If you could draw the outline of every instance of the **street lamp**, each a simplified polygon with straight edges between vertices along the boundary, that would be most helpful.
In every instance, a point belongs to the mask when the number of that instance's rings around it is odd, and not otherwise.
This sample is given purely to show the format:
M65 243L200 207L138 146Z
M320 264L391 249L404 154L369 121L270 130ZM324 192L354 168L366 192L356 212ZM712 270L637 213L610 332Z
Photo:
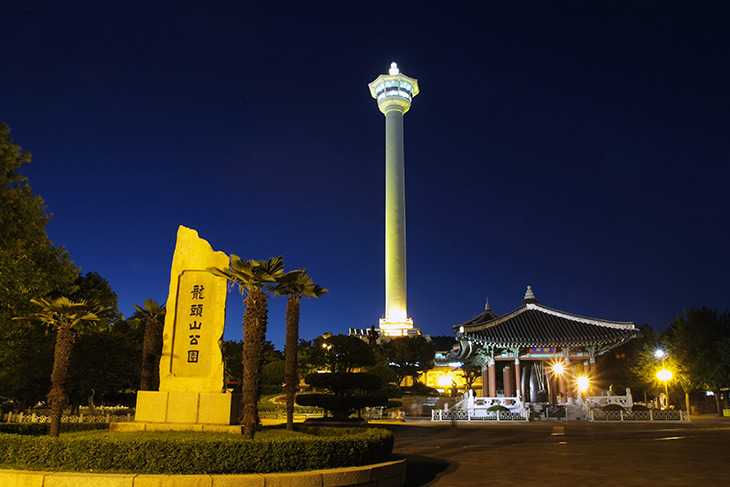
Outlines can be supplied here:
M662 368L656 372L656 377L659 381L663 383L665 388L665 393L667 400L667 409L669 406L668 382L672 379L673 375L672 371L666 368Z
M577 376L576 383L579 394L586 394L590 387L590 381L589 377L585 375Z
M556 361L558 362L554 362L551 366L551 371L554 375L558 376L562 376L565 372L565 366L562 361Z
M667 352L663 349L661 348L657 348L654 352L654 357L658 360L662 360L667 357Z

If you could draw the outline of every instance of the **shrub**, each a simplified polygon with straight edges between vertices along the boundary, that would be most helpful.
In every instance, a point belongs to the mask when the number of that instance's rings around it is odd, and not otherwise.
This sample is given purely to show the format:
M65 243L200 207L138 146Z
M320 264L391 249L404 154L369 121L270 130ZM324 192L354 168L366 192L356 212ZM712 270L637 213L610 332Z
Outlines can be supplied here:
M49 434L50 423L0 423L0 433L4 433L36 436ZM97 430L105 430L109 428L109 423L61 423L61 432L73 432Z
M486 409L488 410L486 411L495 412L499 411L502 412L509 412L509 409L503 405L495 404Z
M393 434L383 429L353 429L302 428L300 433L281 430L266 430L251 441L237 435L198 433L114 433L88 432L63 435L59 438L4 434L0 434L0 465L7 468L78 471L120 471L143 473L190 474L199 473L232 473L294 471L371 464L387 460L392 452Z
M331 391L331 393L313 393L299 394L296 399L297 404L304 406L315 406L331 412L334 418L339 421L344 421L354 412L366 407L388 406L388 398L384 393L382 379L375 375L367 373L316 373L307 375L305 379L310 386Z
M647 406L640 404L633 404L632 407L632 411L649 411L649 409Z

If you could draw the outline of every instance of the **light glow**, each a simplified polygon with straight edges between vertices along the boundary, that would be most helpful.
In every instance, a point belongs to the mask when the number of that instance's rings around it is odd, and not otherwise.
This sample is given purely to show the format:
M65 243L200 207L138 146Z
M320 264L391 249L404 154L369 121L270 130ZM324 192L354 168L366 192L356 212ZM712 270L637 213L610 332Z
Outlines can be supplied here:
M672 371L668 369L664 368L662 368L656 372L656 377L660 382L665 383L669 382L672 379L673 375Z
M577 376L576 383L578 391L578 392L582 394L587 392L589 390L590 386L590 380L588 376L583 375L578 377Z
M400 74L399 69L396 62L391 62L389 70L389 75L393 75L394 76Z
M450 374L444 374L440 376L439 376L437 380L437 384L441 387L445 388L450 387L452 386L453 380Z
M561 376L566 372L566 368L564 363L561 361L557 361L552 363L551 367L551 371L553 375L557 376Z
M661 359L665 358L667 354L666 351L660 348L657 348L654 352L654 357L657 359Z

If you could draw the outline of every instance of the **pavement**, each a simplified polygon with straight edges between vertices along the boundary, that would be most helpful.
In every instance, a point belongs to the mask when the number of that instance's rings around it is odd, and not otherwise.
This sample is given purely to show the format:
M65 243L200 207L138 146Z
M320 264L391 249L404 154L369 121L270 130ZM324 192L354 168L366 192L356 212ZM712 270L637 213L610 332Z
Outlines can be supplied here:
M714 417L697 419L691 423L606 423L572 422L551 423L539 422L518 424L432 423L428 421L410 421L405 423L384 425L395 433L395 453L408 459L407 487L426 486L491 486L555 486L566 487L576 485L637 486L727 486L730 482L730 421Z

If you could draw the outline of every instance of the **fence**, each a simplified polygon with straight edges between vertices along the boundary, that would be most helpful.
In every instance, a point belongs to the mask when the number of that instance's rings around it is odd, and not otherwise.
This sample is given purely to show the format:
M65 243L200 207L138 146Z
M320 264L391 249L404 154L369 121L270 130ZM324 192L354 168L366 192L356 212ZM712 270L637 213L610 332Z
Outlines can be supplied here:
M623 422L652 422L665 421L684 422L689 420L682 410L656 410L652 409L637 411L628 411L620 410L616 411L610 410L606 411L601 409L591 409L590 420L608 422L614 421Z
M122 422L133 421L134 417L131 413L121 414L114 414L109 413L105 414L95 414L63 415L61 419L61 423L101 423ZM29 413L15 413L9 412L3 416L3 421L9 423L50 423L50 417L44 414Z
M449 410L432 410L431 421L528 421L529 417L525 414L519 412L499 411L479 411L479 414L474 414L474 411L459 409L451 409Z

